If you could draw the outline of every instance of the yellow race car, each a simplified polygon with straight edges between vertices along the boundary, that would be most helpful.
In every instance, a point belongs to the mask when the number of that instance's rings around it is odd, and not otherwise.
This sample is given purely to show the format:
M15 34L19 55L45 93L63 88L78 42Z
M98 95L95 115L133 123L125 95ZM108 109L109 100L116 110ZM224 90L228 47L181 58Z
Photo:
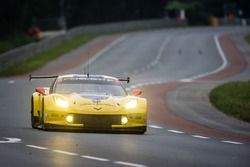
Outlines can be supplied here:
M47 78L54 78L54 81L51 87L38 87L32 95L31 100L31 124L33 128L40 128L45 130L54 128L59 129L79 129L95 131L103 130L106 131L120 130L134 133L145 133L147 129L147 103L146 99L138 97L142 92L138 90L131 91L131 95L128 94L120 82L125 81L129 82L129 78L125 79L120 79L108 76L100 75L85 75L71 74L73 75L49 76L30 76L30 79Z

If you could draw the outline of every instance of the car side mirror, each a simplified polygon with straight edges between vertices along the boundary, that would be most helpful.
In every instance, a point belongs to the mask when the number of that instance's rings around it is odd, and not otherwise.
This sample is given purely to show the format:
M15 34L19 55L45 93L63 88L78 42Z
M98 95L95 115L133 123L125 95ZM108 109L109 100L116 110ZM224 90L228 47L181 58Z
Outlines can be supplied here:
M140 96L142 93L142 91L140 90L132 90L131 94L134 96Z
M38 93L39 93L43 95L48 95L49 93L49 89L47 88L42 87L38 87L34 90Z

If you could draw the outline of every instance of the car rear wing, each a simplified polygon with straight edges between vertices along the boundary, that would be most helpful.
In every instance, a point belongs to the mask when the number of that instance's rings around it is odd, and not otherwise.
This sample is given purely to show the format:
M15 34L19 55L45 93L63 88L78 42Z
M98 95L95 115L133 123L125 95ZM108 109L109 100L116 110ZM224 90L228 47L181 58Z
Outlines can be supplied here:
M43 76L35 76L29 75L29 80L34 79L44 79L55 78L59 77L57 75L53 75Z
M29 80L36 79L45 79L56 78L59 76L57 75L53 75L39 76L32 76L30 73L29 78ZM122 81L129 83L130 83L130 77L126 77L128 78L120 78L117 80ZM89 75L86 76L89 77Z
M117 80L122 81L129 83L130 81L130 77L126 77L128 78L123 79L125 78L120 78Z

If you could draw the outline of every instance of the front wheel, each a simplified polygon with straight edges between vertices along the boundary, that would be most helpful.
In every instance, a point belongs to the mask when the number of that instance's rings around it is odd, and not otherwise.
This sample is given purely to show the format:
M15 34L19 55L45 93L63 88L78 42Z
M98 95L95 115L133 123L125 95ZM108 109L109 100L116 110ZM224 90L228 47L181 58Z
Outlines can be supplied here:
M137 130L135 133L138 134L143 134L147 131L147 127L145 126L146 127L141 127L138 129Z
M50 130L51 126L45 123L44 122L44 112L43 110L42 115L41 126L40 126L42 130L46 130L44 131L49 130Z
M34 116L33 115L32 113L31 116L31 124L32 128L38 128L36 127L40 124L39 123L38 117Z
M39 124L39 120L38 116L34 116L34 106L33 97L31 100L31 124L32 128L37 128L37 127Z
M46 131L47 130L50 128L46 125L48 124L45 124L43 118L41 124L41 129Z

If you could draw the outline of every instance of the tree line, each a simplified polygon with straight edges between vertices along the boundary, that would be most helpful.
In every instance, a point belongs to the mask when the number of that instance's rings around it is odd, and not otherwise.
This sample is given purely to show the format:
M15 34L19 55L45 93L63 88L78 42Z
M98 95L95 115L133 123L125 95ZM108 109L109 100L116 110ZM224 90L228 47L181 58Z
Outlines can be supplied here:
M186 11L191 24L206 24L205 20L208 16L213 15L221 17L227 12L234 10L242 9L244 17L249 17L249 12L250 0L2 0L0 7L0 37L3 38L9 34L20 32L26 32L30 26L38 24L50 26L53 29L57 22L63 19L66 24L66 28L71 28L79 25L94 24L122 21L161 18L166 17L166 5L174 1L178 1L184 3L197 4ZM238 10L233 12L238 13Z

